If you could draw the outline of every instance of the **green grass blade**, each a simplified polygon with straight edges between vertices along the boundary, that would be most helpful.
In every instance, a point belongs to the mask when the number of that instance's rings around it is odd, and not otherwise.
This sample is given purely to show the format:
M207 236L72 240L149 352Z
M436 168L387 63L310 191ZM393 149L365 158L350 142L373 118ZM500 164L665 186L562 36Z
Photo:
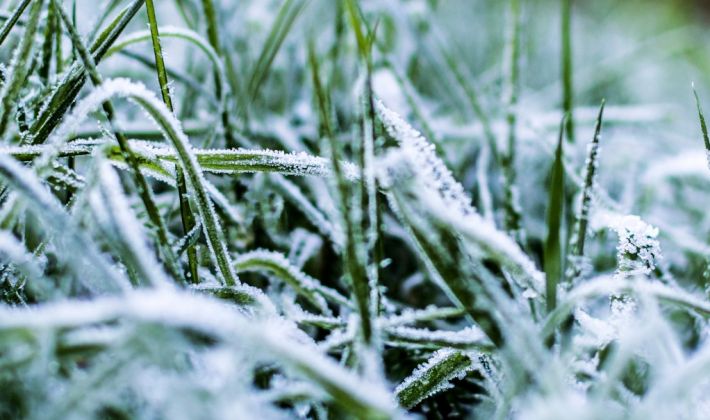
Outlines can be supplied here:
M702 109L699 97L693 85L693 90L696 102L696 105L705 147L706 158L709 170L710 168L710 138L708 135L708 131L706 123ZM706 268L703 274L706 282L710 282L710 254L706 256Z
M12 29L18 22L19 19L22 14L31 1L32 0L22 0L16 7L10 16L6 19L4 24L0 29L0 46L2 45Z
M153 0L146 0L145 3L148 17L151 39L155 60L157 74L162 98L168 109L172 112L174 112L171 95L169 90L167 74L165 67L162 50L156 15Z
M239 149L198 149L192 149L200 167L203 171L215 174L232 175L261 172L297 176L333 177L333 174L328 159L301 153L285 153L280 151ZM172 174L165 168L165 164L174 164L179 162L179 157L174 149L168 146L158 145L152 142L129 140L130 149L143 168L149 168L159 172L167 177ZM30 162L50 150L48 146L0 146L0 154L10 155L16 159ZM105 145L102 141L87 140L74 142L60 146L56 153L60 157L85 156L91 154L95 147ZM359 169L351 163L343 161L340 163L345 181L357 181L359 177ZM127 162L120 147L110 147L106 149L110 158L119 162Z
M249 97L252 102L256 99L263 83L268 76L272 64L280 48L291 29L296 19L306 5L307 0L286 0L281 7L268 35L267 39L255 64L252 69L248 84L248 93Z
M507 129L507 150L501 161L504 187L503 207L504 211L504 227L521 245L525 242L524 234L521 224L522 215L519 206L516 187L516 171L515 167L517 142L517 110L519 82L520 38L520 0L509 0L509 11L505 52L503 100L505 107L505 117Z
M360 16L360 12L355 0L346 0L345 3L347 7L348 15L351 25L353 28L358 47L361 57L369 61L371 44L368 40L368 36L363 32L362 27L364 23Z
M700 101L699 97L693 85L693 91L696 103L697 110L706 153L709 169L710 167L710 136L709 138L706 122Z
M572 0L561 0L561 58L562 90L563 96L562 101L563 113L568 116L565 129L567 141L573 143L575 138L574 113L574 99L572 49L572 32L571 28L572 12Z
M570 261L572 271L568 277L568 281L573 280L581 274L581 261L576 260L584 256L589 216L599 156L599 145L601 134L605 101L603 100L601 104L595 126L594 136L590 144L586 160L584 180L581 197L581 204L579 212L576 219L572 248L570 254L572 261Z
M546 275L546 300L548 312L554 311L557 301L557 285L561 281L563 260L562 255L561 230L564 214L564 169L563 144L564 128L568 117L565 115L560 126L559 137L550 176L550 186L548 195L547 218L547 236L544 248L544 268Z
M155 60L157 74L163 101L172 114L175 112L168 84L168 78L163 56L158 26L153 0L146 0L146 8L148 16L151 38ZM184 234L190 232L195 225L191 210L187 192L185 177L181 167L179 165L176 172L180 211ZM199 283L197 264L197 253L195 247L189 247L187 251L189 271L187 276L189 281L193 283Z
M446 349L435 353L424 363L417 367L415 371L401 383L396 387L395 392L396 397L401 407L408 409L412 408L425 399L450 386L449 382L472 368L473 363L470 356L464 352Z
M309 46L309 60L312 79L318 105L321 125L330 147L331 161L336 182L336 193L339 206L339 212L346 230L344 260L350 280L353 293L360 317L362 337L365 343L369 345L373 337L373 318L368 278L363 260L365 256L362 249L358 249L360 234L358 227L354 221L350 210L348 185L344 175L340 159L340 146L336 140L334 131L331 124L330 103L320 78L318 61L312 42Z
M62 117L67 111L78 95L86 79L85 70L80 62L75 62L58 84L56 88L40 110L39 114L30 128L31 135L28 141L32 144L39 144L43 143L60 122ZM131 4L122 10L116 17L98 36L91 45L90 49L94 58L94 62L98 63L108 49L116 40L142 6L144 0L134 0Z
M360 128L359 132L360 142L356 146L360 169L360 212L359 210L361 231L364 235L368 282L371 290L379 290L379 281L381 274L380 262L384 259L384 251L381 239L382 227L381 223L382 209L377 191L377 184L374 173L375 143L378 136L376 124L376 116L372 77L372 47L376 33L368 29L365 21L362 17L355 1L347 0L347 9L360 51L361 66L365 74L365 81L364 88L359 101L362 104L359 119ZM380 304L380 293L374 293L371 312L378 313ZM367 33L363 33L362 27L366 27Z

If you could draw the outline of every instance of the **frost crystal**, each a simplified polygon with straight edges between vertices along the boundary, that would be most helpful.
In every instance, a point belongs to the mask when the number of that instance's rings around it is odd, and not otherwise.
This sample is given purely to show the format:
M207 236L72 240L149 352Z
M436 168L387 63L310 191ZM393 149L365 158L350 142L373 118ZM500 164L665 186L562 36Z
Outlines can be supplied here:
M385 156L381 161L379 175L384 186L394 183L397 178L415 178L419 185L411 191L419 197L421 205L425 206L438 218L453 226L461 235L473 241L490 257L498 261L515 274L526 278L520 285L524 288L532 288L534 292L540 294L543 288L544 276L525 253L520 249L516 242L481 216L472 205L461 184L456 181L446 166L434 153L434 147L421 134L406 123L401 117L378 102L377 109L389 133L399 141L401 148Z
M471 200L464 190L463 186L455 180L450 171L443 162L436 154L434 145L428 142L421 133L413 128L396 113L387 108L381 101L376 100L376 108L388 133L399 142L403 149L412 149L411 155L421 178L427 186L438 191L448 206L453 207L465 215L475 213L475 209L471 204Z
M656 260L661 258L660 244L657 239L659 229L645 222L639 217L635 215L621 215L609 213L601 213L598 222L615 230L618 235L617 255L618 269L619 274L633 275L637 274L648 275L656 268Z

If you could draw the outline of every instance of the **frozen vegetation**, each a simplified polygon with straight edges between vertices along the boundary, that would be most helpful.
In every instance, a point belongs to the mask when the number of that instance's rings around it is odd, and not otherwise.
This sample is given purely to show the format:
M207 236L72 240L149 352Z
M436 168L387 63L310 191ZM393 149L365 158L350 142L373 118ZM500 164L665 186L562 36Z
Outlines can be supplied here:
M709 9L702 1L443 0L0 0L0 419L269 419L273 418L710 419L710 144L702 104L710 100Z

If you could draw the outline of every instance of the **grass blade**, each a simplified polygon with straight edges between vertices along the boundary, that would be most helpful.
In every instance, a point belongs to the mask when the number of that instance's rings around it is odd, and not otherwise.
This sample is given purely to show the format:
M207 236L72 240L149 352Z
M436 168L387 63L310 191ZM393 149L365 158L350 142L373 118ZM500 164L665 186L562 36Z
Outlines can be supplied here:
M567 141L573 144L575 137L574 115L573 80L572 45L572 32L571 28L572 12L572 0L561 0L561 60L562 88L563 96L562 101L563 113L568 116L565 129Z
M255 100L263 83L266 79L274 59L290 30L294 22L305 6L308 1L302 0L286 0L281 7L268 35L265 43L257 60L252 69L248 84L248 94L251 101Z
M503 101L505 105L506 112L505 116L507 128L507 150L501 161L504 187L503 207L504 211L504 227L516 240L521 246L525 241L524 234L521 224L522 215L519 207L516 186L516 171L515 167L517 142L517 111L519 76L520 34L520 0L509 0L509 10L504 68L504 80Z
M579 213L576 218L575 230L574 231L572 248L570 254L571 273L567 277L568 282L573 280L579 276L582 270L580 258L584 257L585 243L588 227L588 222L595 179L598 163L599 145L601 134L605 101L603 100L601 104L596 122L594 136L588 149L588 154L586 160L584 180L581 197L581 203Z
M334 130L332 130L329 100L320 79L318 60L317 60L312 42L309 47L309 58L312 80L320 113L320 123L330 147L331 161L336 182L336 193L339 205L339 213L343 220L346 232L345 239L345 251L343 255L361 322L361 332L364 343L369 345L373 337L373 317L370 296L369 284L363 259L367 254L358 246L362 243L358 240L361 234L352 217L348 199L349 195L347 182L340 161L340 145L336 142Z
M704 115L698 94L693 85L693 92L695 97L697 110L701 129L703 137L704 144L706 151L706 155L708 163L708 167L710 168L710 139Z
M453 386L449 382L457 377L461 377L474 366L471 357L466 353L449 349L436 351L424 364L419 365L414 372L395 388L395 395L401 407L409 409L415 406L425 399Z
M557 301L557 286L561 279L563 271L562 266L563 260L562 256L561 231L564 214L563 210L565 194L564 187L563 137L568 116L564 116L560 128L558 142L550 176L550 186L548 195L547 218L547 224L548 232L544 252L544 267L546 275L546 303L548 312L554 311Z
M5 21L3 25L0 29L0 46L1 46L9 34L13 27L17 24L20 17L24 11L31 1L32 0L22 0L16 7L13 12Z
M154 7L153 0L146 0L146 8L148 16L151 38L155 60L157 74L163 101L172 114L175 112L173 106L168 84L168 78L166 68L164 62L157 20ZM183 233L186 234L191 231L195 224L190 207L187 191L185 177L180 166L176 166L177 185L179 197L179 202ZM188 262L189 270L186 276L191 283L199 283L199 279L197 267L197 253L195 247L193 246L187 249Z
M266 271L271 272L286 283L290 285L298 293L302 295L312 304L325 315L331 315L331 312L323 298L330 300L340 305L349 306L348 300L338 292L322 285L319 281L304 273L290 263L283 255L276 252L261 250L256 250L241 255L235 261L235 267L238 272L253 271Z
M709 170L710 168L710 138L708 135L708 131L706 123L699 98L694 86L693 85L693 90L696 102L696 105L705 147L706 158ZM706 268L704 274L703 273L706 282L710 282L710 253L706 257Z
M99 161L99 166L97 172L99 180L99 190L95 197L95 206L103 207L103 211L107 214L118 241L111 241L112 246L120 246L124 258L146 284L158 287L168 287L171 283L146 245L145 236L138 221L133 214L114 169L110 167L108 163Z

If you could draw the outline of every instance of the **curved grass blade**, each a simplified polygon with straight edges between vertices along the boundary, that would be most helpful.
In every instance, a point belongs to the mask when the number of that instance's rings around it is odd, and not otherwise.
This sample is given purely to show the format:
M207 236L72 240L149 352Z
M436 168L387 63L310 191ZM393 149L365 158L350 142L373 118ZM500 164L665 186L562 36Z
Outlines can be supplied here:
M442 160L437 157L432 144L398 115L386 107L382 102L377 101L377 110L380 118L388 133L400 143L401 155L393 155L392 163L394 172L394 180L382 167L378 176L384 182L396 181L396 167L403 171L402 187L407 191L410 187L407 183L409 178L414 177L413 181L419 183L434 194L437 200L433 200L420 197L421 191L414 191L424 204L431 205L441 203L440 207L448 209L448 213L439 211L439 207L435 208L437 214L456 227L455 231L472 241L490 257L515 276L522 278L517 282L522 289L529 289L536 294L542 294L543 276L535 267L533 263L525 254L510 238L482 219L476 210L471 204L471 200L460 183L453 176ZM407 201L406 195L402 195L402 200Z
M266 271L271 272L288 284L298 293L304 296L305 298L325 315L331 315L331 312L323 298L342 306L349 307L350 301L335 290L322 285L319 281L304 273L294 266L281 254L276 252L261 250L257 250L242 254L235 261L235 267L238 272L249 271Z
M187 74L175 69L174 67L166 66L166 70L169 78L184 85L188 89L199 93L208 101L210 105L217 109L221 108L218 100L214 98L212 92L208 91L203 85L194 78ZM126 57L139 63L145 67L152 70L154 65L153 60L150 56L135 52L126 50L119 51L120 56Z
M266 298L256 289L242 285L233 269L232 263L218 218L208 194L203 175L188 139L181 128L180 123L164 104L142 85L134 83L125 79L114 79L105 81L100 88L96 89L78 104L74 111L65 124L55 135L57 139L66 138L66 133L91 111L104 102L113 97L122 97L130 99L144 109L151 118L164 133L166 138L171 141L178 157L178 163L186 175L188 188L197 205L204 231L210 251L210 257L217 268L221 279L229 286L234 286L247 296L261 303L267 309L271 307Z
M227 305L197 294L170 290L144 290L132 292L117 298L99 298L89 301L68 301L42 307L35 310L0 308L0 333L11 331L25 331L31 334L35 331L55 331L121 322L133 325L136 331L146 331L140 326L158 326L177 331L195 331L207 337L214 337L231 352L247 355L256 355L268 362L274 362L311 381L328 394L328 398L353 416L371 419L384 419L396 417L392 394L382 385L365 381L326 356L315 346L299 339L294 326L281 320L267 319L254 319L235 311L233 305ZM150 339L142 336L141 340Z
M173 253L170 244L167 227L160 214L147 181L140 171L138 159L132 151L125 135L116 127L115 111L109 99L102 103L103 110L108 120L114 135L119 145L122 154L132 171L133 178L149 218L156 230L159 248L164 259L166 267L176 279L182 279L177 258ZM51 0L69 34L75 49L83 63L94 86L98 88L103 82L93 58L82 42L80 37L65 11L57 4L56 0Z
M223 64L217 53L199 34L187 29L170 26L159 26L157 30L161 38L173 38L185 40L203 51L212 63L217 79L217 84L223 87L226 83L226 77ZM152 41L152 32L149 30L132 33L117 40L106 52L103 58L107 58L121 51L134 44L147 41ZM220 100L224 100L223 95L217 95ZM163 68L167 70L163 61Z

